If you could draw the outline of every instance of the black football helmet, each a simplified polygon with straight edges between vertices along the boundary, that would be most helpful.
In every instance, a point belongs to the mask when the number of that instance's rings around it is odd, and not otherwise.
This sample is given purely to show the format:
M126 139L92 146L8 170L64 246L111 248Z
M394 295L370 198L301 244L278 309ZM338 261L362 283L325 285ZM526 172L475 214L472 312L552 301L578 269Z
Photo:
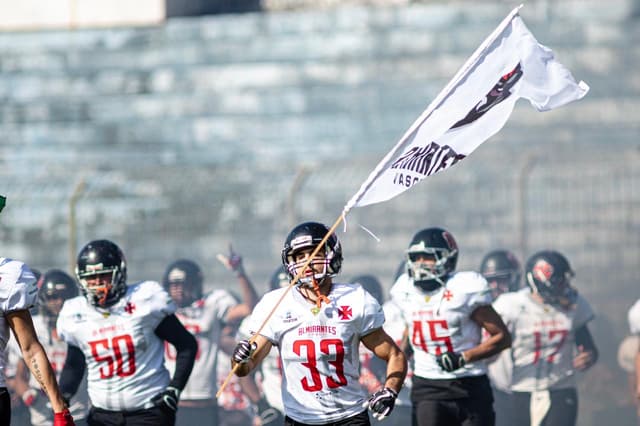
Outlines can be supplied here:
M357 276L351 279L351 282L360 284L363 288L367 291L382 305L384 301L384 296L382 286L380 282L375 276L366 274Z
M63 301L78 296L78 287L75 280L67 273L58 269L51 269L41 276L38 282L38 303L40 314L50 316L57 316L57 312L51 312L46 302L57 297Z
M521 278L521 264L513 253L507 250L500 249L491 251L485 255L481 262L480 268L480 272L488 282L494 298L503 293L516 291L520 288Z
M441 228L430 228L424 229L415 234L407 250L407 269L409 276L413 279L414 284L427 291L432 291L445 284L447 277L456 269L458 254L458 247L456 242L451 233ZM424 258L436 260L433 265L428 265L417 260Z
M325 225L317 222L305 222L294 227L287 237L282 252L282 262L292 280L295 277L305 262L296 262L293 255L299 251L305 249L314 248L322 241L329 231ZM315 259L311 262L314 266L321 262L324 267L322 273L316 273L313 278L308 276L299 278L301 284L309 285L315 277L319 283L327 277L332 277L338 274L341 268L343 258L341 245L335 233L332 233L326 241L323 248L325 258L321 260Z
M290 282L290 277L287 271L283 265L280 265L274 272L271 277L269 283L269 289L274 290L279 288L283 288L288 286Z
M571 286L570 282L575 274L565 256L558 252L553 250L544 250L536 253L529 258L526 265L526 279L533 292L539 294L546 303L557 305L566 306L574 304L577 298L577 292L575 288Z
M117 303L126 292L127 286L126 281L127 273L126 260L122 251L116 244L108 240L96 240L90 242L84 246L78 254L76 268L75 272L80 285L81 290L91 304L96 307L103 308L109 307ZM94 285L89 286L88 280L94 279L100 275L108 275L110 278L110 283L98 286Z
M181 287L182 295L182 300L174 300L182 307L190 305L195 301L203 297L203 274L198 264L191 260L185 259L179 259L170 264L166 270L162 280L163 286L168 293L171 294L170 287L176 285Z

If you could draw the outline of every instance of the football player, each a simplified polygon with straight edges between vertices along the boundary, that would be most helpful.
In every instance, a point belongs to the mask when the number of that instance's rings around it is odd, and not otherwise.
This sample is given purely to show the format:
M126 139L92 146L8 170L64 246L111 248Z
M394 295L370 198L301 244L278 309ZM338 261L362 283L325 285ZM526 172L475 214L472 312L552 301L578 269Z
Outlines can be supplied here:
M19 345L24 361L30 370L32 375L49 400L54 413L53 422L54 426L74 425L73 419L69 411L57 384L55 374L50 364L45 351L38 339L29 310L35 305L38 291L35 275L23 262L6 258L0 257L0 311L2 315L0 322L0 424L9 426L11 419L11 405L9 393L6 387L5 378L5 370L7 366L7 343L9 339L9 329L12 330Z
M512 252L502 249L494 250L486 254L482 260L480 267L480 272L487 281L494 300L502 293L516 291L521 288L521 278L522 272L520 263L517 258Z
M67 344L59 337L56 327L56 322L64 301L78 296L78 288L74 279L64 271L57 269L52 269L45 272L38 281L38 314L32 317L35 330L41 343L45 350L55 373L59 377L63 367L67 352ZM31 422L32 426L47 426L52 423L53 417L46 398L39 389L37 382L33 376L28 380L24 380L24 377L29 377L27 367L22 360L19 360L16 367L17 371L15 383L15 391L21 398L25 406L29 408ZM81 386L69 408L76 423L85 418L88 407L88 397L85 378L82 382ZM15 351L15 344L13 339L10 344Z
M514 338L510 353L512 361L511 384L514 424L524 424L554 426L575 426L577 413L577 395L575 378L576 372L586 370L596 362L598 353L587 324L594 316L590 305L571 284L574 273L566 257L555 250L544 250L536 253L527 260L525 268L525 277L528 287L516 292L503 293L494 303L494 307L501 315Z
M256 374L237 378L244 392L250 399L254 406L256 416L261 426L282 425L284 420L284 409L281 392L282 380L282 373L278 351L270 351L257 368ZM289 287L289 274L281 264L271 275L268 285L268 291ZM251 318L247 317L242 321L237 334L237 339L247 339L251 337L250 329ZM228 382L232 384L233 378ZM224 379L221 375L219 378Z
M414 359L411 398L413 405L413 420L418 426L445 425L493 425L495 416L492 407L492 394L484 360L500 352L510 345L510 336L500 317L491 306L492 300L487 281L477 272L456 272L458 246L451 233L441 228L434 227L421 230L414 235L407 250L407 274L401 275L391 289L392 298L401 310L403 322L407 328ZM484 328L489 336L481 341L481 332Z
M640 300L637 300L628 312L628 320L631 334L640 339L640 316ZM635 358L635 387L634 391L638 409L637 413L640 420L640 346L639 344Z
M127 285L127 266L124 254L118 246L109 240L96 240L88 243L80 251L77 258L76 273L82 295L66 301L58 317L57 330L63 340L69 345L60 380L61 388L66 395L75 395L86 368L91 408L86 422L90 425L122 424L131 425L173 425L180 395L190 375L196 355L197 345L195 338L185 329L174 314L176 306L161 285L154 281L143 281ZM176 367L172 377L164 365L164 340L176 347Z
M278 289L265 294L252 313L250 330L254 333L252 340L241 340L235 348L232 358L238 376L245 376L258 366L274 346L278 346L283 374L282 396L286 415L284 425L322 424L369 425L368 407L376 418L382 419L390 414L406 374L407 364L403 353L383 330L384 316L380 304L359 285L334 282L333 278L340 272L342 261L342 249L337 236L319 222L306 222L294 227L286 238L282 252L282 260L291 280L300 277L298 286ZM369 397L359 382L359 351L360 341L376 355L387 362L387 373L384 387Z
M480 265L480 272L487 281L494 301L503 293L518 291L521 287L521 278L522 274L521 265L515 254L507 250L500 249L491 251L484 256ZM494 405L494 410L496 414L496 426L511 426L515 423L511 415L513 408L509 395L511 383L512 361L509 351L502 351L495 359L489 360L488 373L493 389Z
M203 290L203 274L199 265L192 260L180 259L173 262L168 266L163 277L163 285L178 307L176 315L183 325L195 336L198 343L198 350L191 378L182 392L176 425L193 425L204 418L211 419L211 424L218 425L218 402L215 397L217 390L217 373L219 361L219 351L225 347L223 340L226 335L224 331L227 326L238 322L249 313L256 301L255 292L242 267L241 257L231 251L231 255L223 259L228 267L236 273L244 296L248 299L249 305L238 303L231 293L225 290L217 289L207 294ZM166 364L170 371L174 371L176 358L174 349L166 345ZM233 338L229 337L230 342L226 346L230 354L235 342Z

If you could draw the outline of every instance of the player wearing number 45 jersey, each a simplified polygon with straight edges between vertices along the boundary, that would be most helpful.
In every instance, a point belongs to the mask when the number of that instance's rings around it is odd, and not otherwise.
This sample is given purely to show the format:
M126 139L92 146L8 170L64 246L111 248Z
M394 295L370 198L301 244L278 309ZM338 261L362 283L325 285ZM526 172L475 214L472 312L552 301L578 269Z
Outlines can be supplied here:
M73 396L87 366L88 372L88 391L92 406L87 419L88 425L173 425L180 392L184 388L193 366L197 348L195 339L180 323L174 314L176 308L169 296L157 282L147 281L126 285L127 268L124 255L118 246L107 240L97 240L87 244L78 255L76 273L83 295L66 301L58 317L57 330L69 346L67 356L60 380L62 392ZM164 340L177 347L176 368L172 378L164 365Z
M525 269L525 278L529 287L514 293L505 293L495 301L494 306L503 318L513 336L513 345L510 352L512 362L511 395L514 414L513 424L524 424L552 426L570 426L576 424L577 408L577 396L575 378L576 372L585 370L595 363L598 353L587 325L594 315L590 305L569 283L574 274L567 259L557 251L545 250L535 254L528 259Z
M392 298L401 309L414 357L413 385L411 395L413 406L413 423L420 426L453 425L477 426L494 425L495 417L492 407L492 392L486 373L486 364L482 361L509 346L510 337L505 325L491 306L492 300L487 281L479 274L472 272L455 272L458 254L457 244L449 232L440 228L427 228L415 234L407 251L407 272L398 278L391 290ZM481 329L486 329L489 337L481 340Z
M283 371L282 393L285 412L285 425L297 426L310 425L370 425L366 407L372 411L375 418L384 419L391 411L406 374L407 364L403 354L391 338L383 331L384 315L380 304L358 284L333 283L332 277L339 273L342 261L342 250L337 237L325 225L315 222L306 222L295 227L287 237L282 254L283 263L291 278L300 277L298 286L278 289L267 293L256 306L251 316L249 329L254 333L253 342L245 340L238 343L232 357L234 365L238 364L236 373L240 376L248 375L267 355L274 346L278 347ZM387 372L383 387L369 397L359 382L359 346L361 342L387 363ZM273 315L264 323L269 314L274 309ZM317 254L310 256L317 247Z

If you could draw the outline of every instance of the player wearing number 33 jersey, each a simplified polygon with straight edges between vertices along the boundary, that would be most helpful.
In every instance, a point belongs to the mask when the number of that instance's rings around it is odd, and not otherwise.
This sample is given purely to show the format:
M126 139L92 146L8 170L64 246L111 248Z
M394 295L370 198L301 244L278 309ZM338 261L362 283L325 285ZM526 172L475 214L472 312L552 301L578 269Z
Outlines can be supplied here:
M285 412L285 425L315 425L332 424L349 425L369 425L367 406L375 417L382 419L390 414L406 374L407 365L405 357L391 338L383 331L384 315L380 304L358 284L334 283L331 278L341 270L342 250L337 237L322 224L315 222L306 222L294 228L286 239L282 256L284 265L292 279L299 277L300 285L294 288L280 288L267 293L256 306L249 320L250 333L258 333L254 343L244 340L237 345L232 357L234 364L239 364L236 375L245 376L264 359L274 345L278 347L283 371L282 393ZM382 388L369 397L359 382L359 347L361 342L387 363L387 378ZM326 236L327 240L313 257L310 256ZM274 308L273 316L266 319Z
M486 364L482 360L499 352L510 345L510 337L505 325L491 306L492 299L487 282L480 274L473 272L455 272L458 250L455 240L449 232L440 228L427 228L415 234L407 251L407 272L397 279L391 290L392 300L400 307L414 358L411 398L413 405L413 416L418 426L455 425L494 425L495 417L492 407L492 393L486 373ZM483 341L481 334L483 327L490 336Z
M89 397L92 405L87 424L103 424L114 418L125 418L126 424L143 425L150 424L173 425L179 396L191 372L197 349L196 341L174 316L175 306L169 296L157 282L146 281L126 285L126 262L120 249L110 241L98 240L88 244L80 251L76 273L84 295L66 301L59 315L57 326L59 334L70 345L60 381L63 392L74 395L86 364ZM176 347L179 361L172 379L164 365L164 339Z

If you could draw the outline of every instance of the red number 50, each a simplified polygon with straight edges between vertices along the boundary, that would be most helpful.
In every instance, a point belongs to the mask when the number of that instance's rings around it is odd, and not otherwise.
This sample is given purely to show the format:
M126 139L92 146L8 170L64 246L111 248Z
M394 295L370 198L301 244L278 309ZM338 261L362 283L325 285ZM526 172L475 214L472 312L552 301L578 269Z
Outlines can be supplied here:
M106 363L106 366L101 366L99 370L101 379L107 379L113 377L114 373L120 377L125 377L133 375L136 371L135 358L135 351L133 341L130 335L114 336L111 340L107 338L89 342L92 354L97 363ZM123 360L123 348L126 352L126 356Z
M328 376L326 380L328 388L336 388L347 384L347 380L344 374L344 347L342 341L338 339L325 339L320 341L320 352L327 355L332 355L333 359L327 362L334 366L336 377ZM293 349L297 356L301 356L303 347L305 349L307 362L301 363L310 370L311 376L311 384L308 377L304 377L301 381L303 389L310 392L320 391L323 387L320 373L317 367L316 350L314 341L310 340L296 340L293 345Z

